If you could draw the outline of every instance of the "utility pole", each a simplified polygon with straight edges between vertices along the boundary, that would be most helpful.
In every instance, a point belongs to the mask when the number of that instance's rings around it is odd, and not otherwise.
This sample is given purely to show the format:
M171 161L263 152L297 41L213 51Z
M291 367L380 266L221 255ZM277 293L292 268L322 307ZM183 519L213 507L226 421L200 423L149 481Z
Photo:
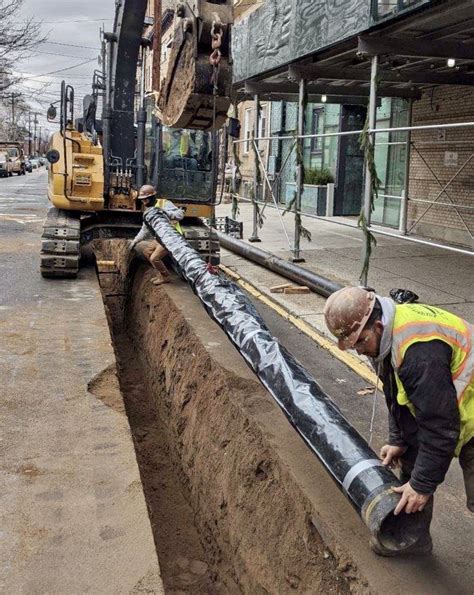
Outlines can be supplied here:
M42 138L42 128L40 125L39 129L39 133L38 148L38 152L41 156L42 148L41 150Z
M32 148L32 140L31 136L32 132L31 125L31 111L29 111L28 116L28 155L31 156Z
M11 140L16 140L16 125L15 116L16 118L15 107L16 99L21 96L21 93L17 92L18 93L12 92L11 95L12 120L11 131Z
M34 113L34 126L33 145L33 155L36 156L36 146L37 132L37 128L38 120L37 119L38 113Z

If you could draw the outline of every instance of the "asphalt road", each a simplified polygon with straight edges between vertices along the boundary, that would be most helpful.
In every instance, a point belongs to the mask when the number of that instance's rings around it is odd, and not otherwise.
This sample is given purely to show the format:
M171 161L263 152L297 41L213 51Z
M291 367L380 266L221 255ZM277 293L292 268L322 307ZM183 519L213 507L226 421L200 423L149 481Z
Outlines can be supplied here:
M107 593L130 592L146 578L148 591L162 593L157 559L127 417L107 405L98 394L88 390L89 382L115 361L98 283L93 269L81 271L78 280L42 280L39 270L40 235L48 205L46 197L46 173L43 169L27 175L0 180L0 466L0 593ZM117 387L116 402L121 398Z

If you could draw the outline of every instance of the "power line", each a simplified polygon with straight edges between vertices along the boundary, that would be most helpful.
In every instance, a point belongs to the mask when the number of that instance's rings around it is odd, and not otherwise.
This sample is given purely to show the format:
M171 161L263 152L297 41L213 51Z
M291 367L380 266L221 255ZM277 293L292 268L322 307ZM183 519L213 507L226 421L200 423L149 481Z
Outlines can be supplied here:
M34 56L35 54L39 54L50 55L62 58L68 57L71 58L83 59L87 59L88 57L83 56L71 55L62 54L58 55L57 53L41 51L42 50L38 50L34 49L36 50L31 50L32 56L31 54L30 58Z
M96 47L80 45L52 41L46 40L41 43L44 43L63 46L74 47L84 49L92 49L98 51L101 49L97 47Z
M109 16L101 18L93 19L68 20L46 21L41 21L42 24L47 24L66 23L77 23L96 22L113 20L113 18Z
M74 76L70 76L71 80L77 80L88 79L92 80L92 75L76 75ZM28 77L28 80L33 80L41 78L41 76L45 76L43 75L39 75L37 76L32 76ZM65 78L61 75L50 75L50 78L58 78L62 79ZM56 81L51 81L52 84ZM43 83L45 82L43 81L39 81Z
M28 80L34 78L38 78L52 75L58 73L65 72L69 70L74 69L79 67L97 60L97 56L93 58L69 67L53 71L46 73L34 75L35 76L26 77L25 76L23 80Z

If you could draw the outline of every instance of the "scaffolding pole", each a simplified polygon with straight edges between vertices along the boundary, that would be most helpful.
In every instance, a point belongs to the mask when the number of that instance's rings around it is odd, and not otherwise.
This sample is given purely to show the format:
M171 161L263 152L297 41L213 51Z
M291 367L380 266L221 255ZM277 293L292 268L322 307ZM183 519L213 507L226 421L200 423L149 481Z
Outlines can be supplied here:
M251 237L249 239L250 243L262 242L258 235L259 219L258 190L258 172L259 166L258 155L258 143L254 140L258 137L259 117L260 107L259 98L259 94L254 94L254 105L255 115L253 131L253 144L255 153L254 158L253 190L254 199L253 208L253 228Z
M474 121L467 121L469 122L450 123L430 125L405 126L399 127L377 128L368 129L368 132L372 134L413 131L466 128L474 128ZM350 130L352 131L325 133L318 133L299 135L274 135L257 137L253 140L259 141L268 140L275 140L279 141L286 140L295 140L295 138L309 139L316 138L327 138L360 135L364 130ZM235 144L247 143L249 139L238 139L231 141ZM416 144L424 144L421 141Z
M288 243L289 249L292 250L291 242L284 223L282 214L278 205L278 202L275 196L266 170L264 166L263 161L260 155L257 150L257 156L260 162L266 183L280 220L280 222ZM263 215L263 211L268 203L265 199L265 201L260 201L258 202L264 205L261 212ZM255 150L257 147L255 141L251 141L255 144Z
M409 173L410 167L411 145L411 130L407 131L406 144L406 155L404 172L405 176L403 194L401 204L399 227L400 234L407 235L408 202L409 198ZM408 122L410 126L412 122L413 104L413 99L409 99L408 114Z
M376 55L371 58L371 71L370 92L368 112L368 127L370 131L374 130L376 125L377 95L377 82L378 56ZM370 227L372 210L372 174L366 154L365 161L365 177L364 200L362 207L367 227ZM368 270L364 267L360 279L361 286L367 286ZM364 245L362 257L362 264L367 260L369 247L367 240ZM373 148L375 139L373 133L369 131L369 143Z
M292 261L296 263L306 261L301 256L300 248L301 230L301 218L300 214L304 179L304 142L301 137L304 133L305 111L306 80L302 78L299 83L298 121L298 128L297 132L298 136L296 151L297 150L296 192L294 209L295 215L294 224L294 241Z

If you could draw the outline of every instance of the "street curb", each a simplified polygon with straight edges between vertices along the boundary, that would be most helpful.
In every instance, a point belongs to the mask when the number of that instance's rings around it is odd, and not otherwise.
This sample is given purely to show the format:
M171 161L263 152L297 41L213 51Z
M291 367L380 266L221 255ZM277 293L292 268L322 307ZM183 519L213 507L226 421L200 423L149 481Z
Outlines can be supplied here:
M264 293L250 281L234 271L225 265L221 264L218 267L229 277L254 297L272 309L283 318L289 322L337 359L345 364L353 371L367 381L376 386L377 382L377 378L374 372L363 362L352 354L339 350L335 342L325 337L314 327L284 306Z

